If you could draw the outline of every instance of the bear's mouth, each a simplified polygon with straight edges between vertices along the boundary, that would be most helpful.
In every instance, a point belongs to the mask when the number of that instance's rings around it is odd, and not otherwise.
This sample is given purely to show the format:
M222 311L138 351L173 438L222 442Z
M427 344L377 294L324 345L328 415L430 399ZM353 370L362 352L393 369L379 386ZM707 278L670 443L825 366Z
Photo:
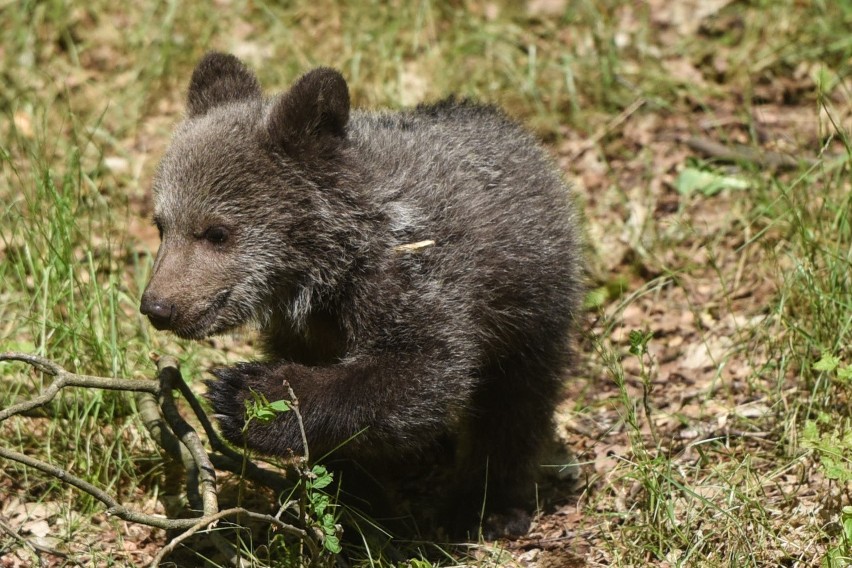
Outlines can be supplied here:
M189 325L177 327L173 330L176 335L185 339L202 339L225 330L227 326L221 323L217 326L217 320L220 314L227 304L232 291L231 289L225 289L218 292L204 311L198 316Z

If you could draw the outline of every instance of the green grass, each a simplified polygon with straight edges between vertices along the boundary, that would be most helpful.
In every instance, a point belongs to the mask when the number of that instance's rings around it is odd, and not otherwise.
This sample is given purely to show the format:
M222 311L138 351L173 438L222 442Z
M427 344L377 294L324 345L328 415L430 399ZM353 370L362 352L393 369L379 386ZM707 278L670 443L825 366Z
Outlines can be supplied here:
M150 177L182 109L186 85L195 61L209 48L235 52L257 70L263 85L276 92L313 65L335 65L348 78L356 106L398 108L454 93L500 104L540 135L577 188L588 218L590 297L579 376L570 383L563 431L584 467L583 481L561 510L580 513L561 537L566 546L530 543L558 566L578 558L594 566L683 566L848 565L852 515L848 509L852 462L849 366L852 362L852 204L850 134L852 99L852 5L848 2L734 2L699 21L658 3L580 0L553 12L530 13L523 4L472 2L367 2L349 7L331 1L183 3L90 2L0 2L0 297L0 349L44 354L74 372L119 377L152 376L151 351L177 353L187 378L198 379L209 365L253 356L240 342L191 343L153 332L136 310L154 250L148 222ZM78 390L59 397L42 416L11 419L0 426L3 445L57 463L139 507L153 507L161 487L162 459L140 426L131 397ZM104 518L100 504L35 471L6 461L0 464L0 511L18 501L62 504L48 522L74 555L107 565L128 561L120 541L141 542L143 538ZM749 162L733 165L687 151L677 140L695 135L784 152L806 160L795 170L775 171ZM46 379L17 364L0 365L0 407L31 397ZM522 551L485 546L409 564L511 565ZM678 174L688 167L744 182L746 188L678 193ZM355 555L374 565L395 565L377 550L360 548ZM0 557L21 550L20 543L0 532ZM645 102L619 122L612 119L638 101ZM569 517L550 516L542 522L551 529ZM630 332L651 332L644 342L630 342ZM420 558L418 550L402 548L404 557ZM266 543L254 537L249 548L261 550Z

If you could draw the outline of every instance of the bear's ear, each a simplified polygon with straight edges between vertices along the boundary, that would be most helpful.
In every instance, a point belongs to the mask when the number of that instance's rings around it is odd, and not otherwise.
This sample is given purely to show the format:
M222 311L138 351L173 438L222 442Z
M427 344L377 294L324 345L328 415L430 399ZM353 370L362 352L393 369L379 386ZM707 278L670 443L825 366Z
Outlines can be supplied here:
M262 97L262 92L256 76L235 56L216 52L209 52L200 61L193 72L190 82L187 105L187 115L191 118L206 114L210 109L228 103L248 99Z
M267 119L267 131L273 143L282 147L287 152L292 154L324 142L345 137L350 108L348 87L344 78L338 71L322 67L313 70L302 76L289 91L283 94L274 102Z

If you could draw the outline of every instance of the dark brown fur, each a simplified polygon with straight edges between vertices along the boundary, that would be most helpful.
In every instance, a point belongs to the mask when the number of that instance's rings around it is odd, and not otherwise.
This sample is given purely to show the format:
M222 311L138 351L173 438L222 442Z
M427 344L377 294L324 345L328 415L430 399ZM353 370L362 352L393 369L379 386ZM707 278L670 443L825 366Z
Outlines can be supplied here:
M539 454L551 433L551 418L569 362L569 340L580 297L581 262L577 234L578 220L566 185L534 139L495 108L452 100L397 113L350 112L346 83L337 71L321 68L304 75L287 93L265 100L253 74L233 56L211 53L200 62L191 79L187 114L162 162L154 183L155 218L164 238L141 307L156 326L190 338L201 338L254 321L261 329L268 360L216 369L207 393L226 438L272 456L304 451L294 415L285 413L269 424L252 422L243 440L245 401L253 389L271 401L287 397L286 380L299 397L312 457L335 450L333 456L366 471L382 485L440 464L451 486L435 489L438 524L467 528L475 526L483 502L496 531L516 533L524 529ZM435 244L410 251L399 246L429 240Z

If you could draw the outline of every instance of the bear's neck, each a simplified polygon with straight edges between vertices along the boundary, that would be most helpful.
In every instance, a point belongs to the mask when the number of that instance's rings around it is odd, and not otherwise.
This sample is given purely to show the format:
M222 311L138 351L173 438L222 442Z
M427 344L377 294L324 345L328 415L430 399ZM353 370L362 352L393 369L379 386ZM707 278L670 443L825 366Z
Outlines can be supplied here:
M262 333L263 341L263 350L269 359L284 360L309 366L319 366L339 362L345 355L347 341L345 331L341 328L339 315L331 311L323 310L312 310L298 327L291 322L285 321L272 322Z

